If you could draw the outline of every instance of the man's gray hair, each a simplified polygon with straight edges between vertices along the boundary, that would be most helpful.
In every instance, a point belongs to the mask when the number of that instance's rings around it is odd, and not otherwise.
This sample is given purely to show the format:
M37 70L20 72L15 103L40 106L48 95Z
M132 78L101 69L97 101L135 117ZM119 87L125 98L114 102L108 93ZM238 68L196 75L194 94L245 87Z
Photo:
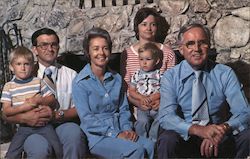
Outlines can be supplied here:
M193 28L197 28L197 27L202 29L204 32L206 36L207 40L210 46L210 32L208 28L201 24L197 23L192 23L190 24L186 24L180 28L180 29L177 39L178 37L178 42L179 44L182 40L183 36L184 33Z

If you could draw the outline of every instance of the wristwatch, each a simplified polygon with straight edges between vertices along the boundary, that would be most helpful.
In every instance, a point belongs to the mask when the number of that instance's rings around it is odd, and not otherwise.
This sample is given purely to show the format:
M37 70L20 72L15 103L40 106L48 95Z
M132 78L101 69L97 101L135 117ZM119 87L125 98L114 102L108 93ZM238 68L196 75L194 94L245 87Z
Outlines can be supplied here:
M64 112L65 111L61 110L58 112L59 120L63 120L64 118Z
M230 128L229 124L227 123L223 123L223 126L226 131L228 131Z

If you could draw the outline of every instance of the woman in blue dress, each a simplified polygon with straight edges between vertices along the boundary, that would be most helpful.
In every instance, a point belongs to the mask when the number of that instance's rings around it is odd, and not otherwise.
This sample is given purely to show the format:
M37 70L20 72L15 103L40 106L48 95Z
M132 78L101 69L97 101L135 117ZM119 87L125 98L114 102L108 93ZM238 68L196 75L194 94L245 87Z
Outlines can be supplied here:
M112 43L109 33L107 31L100 28L91 28L85 35L83 46L85 54L88 58L89 62L77 76L73 82L73 98L81 123L81 128L86 134L88 138L90 152L97 157L104 158L115 158L113 159L123 158L144 159L144 154L148 154L148 158L152 159L154 155L154 142L143 137L137 135L132 129L131 115L125 92L122 89L122 79L120 75L110 69L107 65L109 61L111 53Z

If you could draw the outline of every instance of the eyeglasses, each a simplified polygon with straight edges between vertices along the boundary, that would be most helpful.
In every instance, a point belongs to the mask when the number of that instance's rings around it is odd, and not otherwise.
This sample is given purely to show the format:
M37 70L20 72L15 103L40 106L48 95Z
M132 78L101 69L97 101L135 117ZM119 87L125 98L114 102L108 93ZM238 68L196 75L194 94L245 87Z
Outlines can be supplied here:
M204 48L208 48L209 46L209 42L206 40L200 40L198 41L189 41L184 44L188 49L195 49L196 45L198 45L198 47Z
M54 49L58 49L59 48L59 44L56 42L46 43L48 42L43 42L37 45L37 47L39 47L43 50L47 50L49 46Z

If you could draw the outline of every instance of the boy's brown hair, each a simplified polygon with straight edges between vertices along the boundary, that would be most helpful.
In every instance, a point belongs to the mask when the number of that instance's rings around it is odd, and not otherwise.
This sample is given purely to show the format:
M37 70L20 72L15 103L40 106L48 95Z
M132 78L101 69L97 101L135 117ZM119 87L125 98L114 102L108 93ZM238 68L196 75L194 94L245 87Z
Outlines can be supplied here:
M151 54L154 60L156 60L160 59L160 58L162 54L162 50L160 50L156 44L151 42L147 42L149 43L146 43L139 48L138 51L139 54L145 51L149 51Z

